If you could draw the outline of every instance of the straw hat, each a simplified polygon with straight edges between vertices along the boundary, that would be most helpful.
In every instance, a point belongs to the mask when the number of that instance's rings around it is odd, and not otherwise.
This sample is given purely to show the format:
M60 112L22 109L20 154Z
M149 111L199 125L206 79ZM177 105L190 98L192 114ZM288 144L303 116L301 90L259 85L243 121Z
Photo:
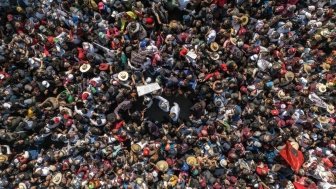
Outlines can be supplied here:
M61 183L62 179L62 173L57 173L53 176L52 181L53 183L57 185Z
M329 38L330 33L331 32L327 29L323 29L320 33L320 35L327 38L328 36Z
M220 56L219 55L218 53L214 52L210 54L210 58L213 60L218 60Z
M327 106L327 111L331 114L333 114L335 111L334 106L330 104L328 105Z
M139 186L140 185L144 182L144 179L140 177L136 178L136 182Z
M169 166L167 162L163 160L159 161L156 163L156 165L157 167L160 171L165 172L168 170Z
M1 154L0 157L0 163L6 162L8 160L8 156Z
M249 17L245 15L241 17L240 16L240 21L243 26L247 25L247 24L249 21Z
M82 64L80 67L80 72L84 73L90 70L91 66L90 64Z
M309 73L310 73L312 69L310 65L306 64L304 64L303 67L304 72Z
M172 175L170 179L169 178L169 182L171 186L175 186L177 184L178 178L176 175Z
M319 116L318 119L319 122L323 124L329 123L329 118L325 116Z
M118 78L119 80L124 81L128 80L129 74L125 71L121 71L120 73L119 71Z
M132 152L137 153L141 151L141 146L138 144L132 144L131 147Z
M278 98L281 99L285 98L286 96L286 95L283 90L280 90L277 94Z
M287 80L289 82L294 80L294 73L290 71L287 71L285 75L286 82Z
M214 42L213 41L210 45L210 49L213 51L218 51L219 47L218 43Z
M323 70L324 71L329 71L330 69L330 64L326 63L321 64L320 66Z
M21 182L20 184L19 182L18 188L21 189L27 189L27 188L26 184L25 184Z
M321 94L322 93L326 92L326 85L322 84L323 83L319 83L317 84L318 90Z
M24 12L23 8L19 6L16 7L17 12L22 13Z
M197 165L197 159L193 156L189 156L186 160L187 164L191 166L193 166Z
M234 45L238 44L237 43L237 39L233 37L230 37L230 42Z

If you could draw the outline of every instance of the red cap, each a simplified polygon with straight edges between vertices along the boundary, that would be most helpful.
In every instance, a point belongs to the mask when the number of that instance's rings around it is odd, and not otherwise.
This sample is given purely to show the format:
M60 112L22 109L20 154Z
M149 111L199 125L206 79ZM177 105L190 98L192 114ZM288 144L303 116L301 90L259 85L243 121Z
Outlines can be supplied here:
M241 27L238 32L238 35L241 36L245 35L247 31L244 27Z
M188 35L185 33L181 33L180 36L181 41L185 41L187 39Z
M56 117L53 119L55 123L59 123L60 121L59 117Z
M180 56L185 56L188 52L189 51L185 48L184 48L180 51L179 55L180 53Z
M241 92L247 93L248 90L246 86L241 86L240 89Z
M260 47L258 46L254 48L253 48L252 52L253 50L253 53L258 54L260 51Z
M98 5L98 9L100 10L104 9L104 3L103 2L99 2Z
M88 96L89 98L89 93L85 92L81 95L82 100L87 100Z
M48 36L47 39L48 42L52 44L54 43L54 37L52 36Z
M285 9L285 7L281 5L282 6L277 6L275 10L276 13L282 13Z
M94 87L96 87L97 83L95 80L91 80L89 83Z
M275 116L279 115L279 111L275 109L276 110L271 110L271 114L274 116Z
M143 153L144 156L149 156L149 155L150 152L148 148L144 148Z
M73 124L73 120L71 119L69 119L67 120L65 125L67 126L71 126Z
M154 19L150 17L146 18L145 19L145 23L148 24L153 24L154 23Z
M289 49L288 52L288 53L293 54L295 54L297 50L295 49L297 48L293 48L293 47Z
M269 170L268 166L264 164L263 167L259 167L259 165L256 169L256 171L258 175L267 175L269 171Z
M220 66L223 71L227 71L227 65L223 63L223 64L220 65Z

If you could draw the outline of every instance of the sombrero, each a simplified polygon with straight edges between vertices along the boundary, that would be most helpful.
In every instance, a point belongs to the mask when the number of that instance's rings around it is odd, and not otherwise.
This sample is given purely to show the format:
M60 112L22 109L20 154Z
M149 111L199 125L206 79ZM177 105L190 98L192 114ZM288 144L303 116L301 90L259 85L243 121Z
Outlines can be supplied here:
M329 118L325 116L319 116L318 119L319 122L323 124L329 123Z
M18 6L17 5L16 9L18 13L23 13L24 12L22 7Z
M311 67L310 65L306 64L304 64L303 67L304 72L306 73L310 73L312 68Z
M103 63L99 65L99 70L104 71L108 70L109 69L109 65L107 63Z
M213 51L218 51L219 47L218 43L214 42L213 41L210 45L210 49Z
M159 161L156 163L156 165L157 167L160 171L165 172L168 170L169 166L167 162L163 160Z
M136 179L136 183L140 185L144 182L144 179L140 177L139 177L137 178Z
M234 45L238 44L237 43L237 39L233 37L230 37L230 42Z
M191 166L193 166L197 165L197 159L193 156L189 156L186 160L187 164Z
M281 99L285 98L286 96L286 95L283 90L280 90L277 94L278 98Z
M334 106L330 104L328 105L327 106L327 111L331 114L333 114L335 111Z
M323 70L324 71L329 71L330 69L330 64L326 63L321 64L320 66Z
M245 15L241 17L240 16L240 20L241 24L245 26L245 24L246 26L249 21L249 17Z
M210 58L213 60L218 60L220 56L219 55L218 53L214 52L210 54Z
M80 67L80 72L84 73L90 70L91 66L90 64L82 64Z
M319 83L317 84L318 90L321 94L322 93L326 92L327 88L325 87L327 86L321 83Z
M169 180L170 185L174 187L177 183L178 179L179 178L175 175L172 175L170 179Z
M8 160L8 156L1 154L0 157L0 163L6 162Z
M52 181L53 183L57 185L61 183L60 182L62 181L62 174L61 173L57 173L53 176Z
M119 80L124 81L128 80L129 74L125 71L121 71L120 73L119 71L118 78Z
M330 36L330 31L327 29L323 29L320 33L321 36L326 37L326 38Z
M138 144L132 144L131 147L132 152L137 153L141 151L141 146Z
M27 189L27 188L26 184L22 183L19 183L18 188L21 189Z
M294 73L290 71L287 71L285 75L285 78L287 82L290 82L294 80Z

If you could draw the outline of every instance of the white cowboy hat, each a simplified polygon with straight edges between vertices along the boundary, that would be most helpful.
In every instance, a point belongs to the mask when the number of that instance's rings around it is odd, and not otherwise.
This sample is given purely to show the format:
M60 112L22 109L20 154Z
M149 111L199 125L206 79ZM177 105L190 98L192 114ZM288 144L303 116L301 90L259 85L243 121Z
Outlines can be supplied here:
M124 81L128 80L129 74L125 71L121 71L120 73L119 71L118 78L119 80Z
M333 114L335 111L334 106L330 104L328 105L327 106L327 111L331 114Z
M227 163L228 162L224 159L222 159L220 160L220 164L222 167L226 167Z
M18 188L21 189L27 189L27 188L26 184L22 183L19 183L19 184Z
M280 90L277 94L277 96L280 98L278 99L283 99L286 95L283 90Z
M83 74L84 73L90 70L91 66L90 64L83 64L80 66L80 70Z
M61 183L60 182L62 181L62 174L61 173L57 173L53 176L52 181L53 183L57 185Z
M329 118L325 116L319 116L318 119L319 122L323 124L329 123Z
M327 86L321 83L318 83L318 90L321 94L322 93L326 92L327 88L325 87Z
M47 88L49 88L50 84L49 82L44 80L43 82L42 80L42 85Z
M220 56L219 55L218 53L211 53L210 56L211 59L214 60L218 60Z

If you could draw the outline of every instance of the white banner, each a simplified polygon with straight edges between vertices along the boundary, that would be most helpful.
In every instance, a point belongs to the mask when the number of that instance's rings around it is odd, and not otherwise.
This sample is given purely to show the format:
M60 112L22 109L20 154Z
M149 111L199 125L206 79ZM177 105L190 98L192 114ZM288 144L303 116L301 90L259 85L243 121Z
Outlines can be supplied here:
M157 83L153 83L145 85L141 86L138 86L137 89L138 96L142 96L144 95L155 91L161 89L160 85Z

